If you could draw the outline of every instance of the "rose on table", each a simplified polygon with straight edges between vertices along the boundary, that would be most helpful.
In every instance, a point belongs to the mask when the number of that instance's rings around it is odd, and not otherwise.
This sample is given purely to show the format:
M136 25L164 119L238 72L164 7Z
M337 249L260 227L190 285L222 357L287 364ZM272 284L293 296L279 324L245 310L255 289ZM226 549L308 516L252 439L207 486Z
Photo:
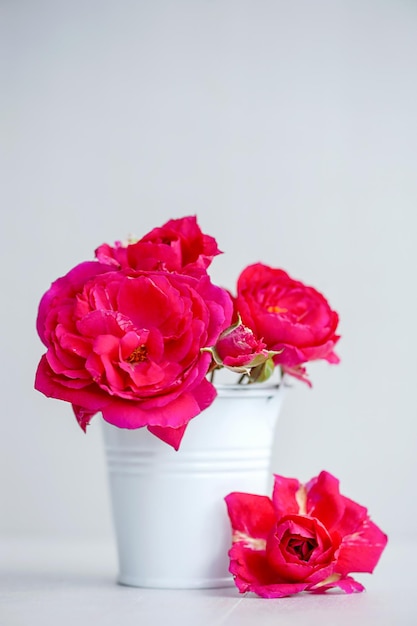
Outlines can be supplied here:
M240 592L252 592L264 598L278 598L293 595L304 591L320 593L337 587L347 593L364 591L363 585L352 578L349 574L355 572L373 572L387 543L387 537L370 519L366 508L340 494L338 480L328 472L323 471L304 486L296 479L275 475L272 499L266 496L234 492L225 497L232 530L232 546L229 552L231 573Z

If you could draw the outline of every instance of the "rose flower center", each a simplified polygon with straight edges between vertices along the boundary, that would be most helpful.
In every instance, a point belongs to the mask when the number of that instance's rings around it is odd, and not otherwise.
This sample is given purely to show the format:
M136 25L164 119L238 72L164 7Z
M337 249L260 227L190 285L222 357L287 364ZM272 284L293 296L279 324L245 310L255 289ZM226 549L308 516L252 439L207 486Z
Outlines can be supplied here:
M147 360L147 349L145 345L140 345L132 351L132 353L127 357L126 361L131 364L135 364L141 362L143 362Z
M287 308L283 308L277 305L268 305L267 308L268 313L274 313L276 314L289 312Z
M293 554L303 561L309 561L311 555L317 546L318 545L316 540L312 538L293 537L289 539L287 546L287 551Z

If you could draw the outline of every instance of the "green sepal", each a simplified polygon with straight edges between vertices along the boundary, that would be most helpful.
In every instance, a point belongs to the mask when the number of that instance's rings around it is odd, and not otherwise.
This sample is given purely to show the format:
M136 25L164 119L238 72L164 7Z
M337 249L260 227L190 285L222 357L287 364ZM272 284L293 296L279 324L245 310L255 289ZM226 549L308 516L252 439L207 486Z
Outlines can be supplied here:
M262 364L252 368L249 375L249 379L250 383L259 383L264 382L269 379L272 375L274 371L275 365L273 361L272 357L270 357L262 363Z

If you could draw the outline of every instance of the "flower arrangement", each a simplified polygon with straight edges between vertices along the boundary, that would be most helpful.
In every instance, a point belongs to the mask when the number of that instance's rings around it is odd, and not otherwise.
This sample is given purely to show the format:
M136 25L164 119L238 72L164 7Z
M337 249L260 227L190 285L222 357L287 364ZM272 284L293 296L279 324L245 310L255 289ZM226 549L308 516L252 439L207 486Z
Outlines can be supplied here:
M240 385L266 382L276 370L310 384L305 366L311 361L323 359L332 364L340 362L336 353L338 317L320 292L290 277L285 271L258 262L243 269L238 279L235 295L212 282L207 271L214 257L220 253L214 238L202 232L194 216L169 221L138 240L98 246L94 261L84 261L56 280L42 298L38 310L37 331L47 350L38 365L34 387L47 396L70 402L79 425L85 432L92 416L100 412L106 422L124 429L145 428L177 451L189 422L213 403L217 393L212 380L217 370L229 370L237 375ZM233 534L233 543L229 552L230 571L240 592L250 591L267 598L283 597L305 591L317 593L336 587L348 593L363 591L363 586L348 575L352 572L373 572L388 539L370 519L365 508L340 494L338 480L324 471L304 486L298 480L276 476L272 497L234 492L225 497ZM182 529L185 512L182 508L179 516ZM219 502L225 494L223 481ZM136 534L136 522L129 524ZM173 532L170 525L169 543Z
M212 379L215 370L225 368L240 374L240 382L253 383L268 380L275 368L309 383L305 363L322 358L331 363L339 362L334 348L339 338L337 334L338 315L318 291L293 279L284 271L258 263L246 267L239 276L236 296L211 282L207 269L215 256L220 253L214 238L202 232L194 216L171 220L135 241L100 245L95 252L96 260L82 262L53 283L40 302L37 321L38 333L47 350L41 359L36 373L35 388L47 396L70 402L79 424L84 431L94 415L100 411L106 421L121 428L134 429L144 427L177 450L188 423L215 400L216 392Z
M373 572L387 543L387 536L370 520L366 508L340 494L338 480L328 472L324 471L303 486L298 480L275 475L272 498L244 493L232 493L225 497L233 533L233 545L229 552L230 570L241 593L249 591L266 598L277 598L296 594L305 591L321 593L337 586L346 593L362 592L365 588L348 574L355 572Z

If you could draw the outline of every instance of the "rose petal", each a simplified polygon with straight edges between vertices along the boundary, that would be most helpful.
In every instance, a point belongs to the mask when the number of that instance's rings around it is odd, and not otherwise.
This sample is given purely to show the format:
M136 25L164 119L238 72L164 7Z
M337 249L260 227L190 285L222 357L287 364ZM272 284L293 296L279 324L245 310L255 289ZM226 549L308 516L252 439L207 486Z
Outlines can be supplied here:
M266 540L276 521L276 518L271 500L266 496L248 494L244 493L234 492L225 497L229 516L232 526L234 541L240 540L256 549L264 549Z
M172 446L176 450L178 450L186 429L187 425L182 426L177 428L154 426L147 426L148 431L166 443Z
M263 551L254 551L245 547L243 543L239 542L234 544L229 552L230 562L230 571L233 575L237 587L241 593L252 592L261 597L268 598L277 598L289 596L300 592L304 590L308 587L309 583L305 582L301 583L291 583L284 580L280 581L277 577L276 573L270 566Z
M317 478L311 481L306 485L307 491L307 511L308 515L319 519L330 532L342 518L345 510L344 503L339 491L339 481L328 472L322 471Z
M118 302L119 310L131 320L139 328L147 329L155 327L161 328L169 317L173 309L184 304L179 298L179 294L165 278L153 275L149 276L144 275L140 275L132 281L128 277L120 286L118 294ZM183 315L183 311L177 311L177 315ZM138 302L143 303L147 305L138 306Z
M271 599L288 597L299 593L306 590L308 587L308 583L277 583L263 586L256 584L251 584L251 591L255 593L259 596L265 598Z
M213 384L209 382L206 378L203 378L199 384L192 388L192 393L194 398L198 404L200 411L202 411L210 406L214 401L217 395L217 391ZM207 372L207 367L203 363L203 371Z
M301 494L300 487L303 489L298 480L292 478L288 478L278 475L274 475L274 483L272 499L277 520L286 515L304 513L306 512L305 508L297 498L301 497L305 500Z
M365 590L365 588L362 584L355 580L351 577L346 577L339 580L337 584L338 587L348 594L361 592Z
M335 570L343 575L353 572L367 572L372 573L378 562L388 540L387 536L370 520L366 519L355 533L345 536L342 540L338 554Z
M356 531L361 527L362 523L366 520L368 516L366 508L348 498L341 496L345 510L341 519L333 529L342 536L347 535Z
M199 405L192 393L184 393L168 404L160 407L155 407L151 410L143 410L143 403L120 399L116 397L112 397L110 402L102 411L104 420L120 428L133 429L148 426L159 426L177 428L186 424L194 417L201 412Z
M289 582L301 582L309 580L323 580L333 571L333 567L335 547L326 529L319 520L307 516L297 515L288 515L277 522L276 527L268 538L266 550L268 560L280 579ZM300 552L293 549L294 541L299 545L299 550L310 542L309 553L306 557L300 556Z
M88 425L89 425L92 418L97 412L92 412L87 410L83 407L72 405L73 411L78 423L85 433Z
M323 581L316 585L309 586L307 590L314 594L320 594L324 593L330 589L339 588L347 594L363 592L365 588L362 584L350 577L341 578L339 574L332 574L328 579Z
M109 396L100 390L97 385L86 382L82 388L75 388L64 386L55 380L54 373L49 366L45 356L45 354L41 359L37 369L35 380L35 388L49 397L67 401L77 406L83 407L87 410L95 413L101 410L107 405L110 400Z
M189 273L201 274L208 266L211 262L214 256L221 253L214 238L202 232L197 222L196 216L188 216L183 218L170 220L161 227L156 228L142 238L140 242L151 242L167 249L175 253L176 263L177 267Z
M79 289L91 278L99 274L104 273L109 271L109 266L94 261L82 263L76 266L69 272L65 276L60 278L53 282L50 288L44 295L40 301L36 325L39 336L45 345L48 346L48 342L45 339L45 322L51 308L51 304L58 295L63 296L63 294L73 292Z
M146 426L168 428L177 432L165 431L157 431L173 440L175 448L176 442L180 441L184 431L177 430L187 425L190 420L210 405L216 396L216 391L213 385L205 379L190 392L185 392L169 401L165 405L159 406L153 403L150 409L144 409L145 402L134 402L113 397L103 410L103 418L109 423L122 428L133 429Z

